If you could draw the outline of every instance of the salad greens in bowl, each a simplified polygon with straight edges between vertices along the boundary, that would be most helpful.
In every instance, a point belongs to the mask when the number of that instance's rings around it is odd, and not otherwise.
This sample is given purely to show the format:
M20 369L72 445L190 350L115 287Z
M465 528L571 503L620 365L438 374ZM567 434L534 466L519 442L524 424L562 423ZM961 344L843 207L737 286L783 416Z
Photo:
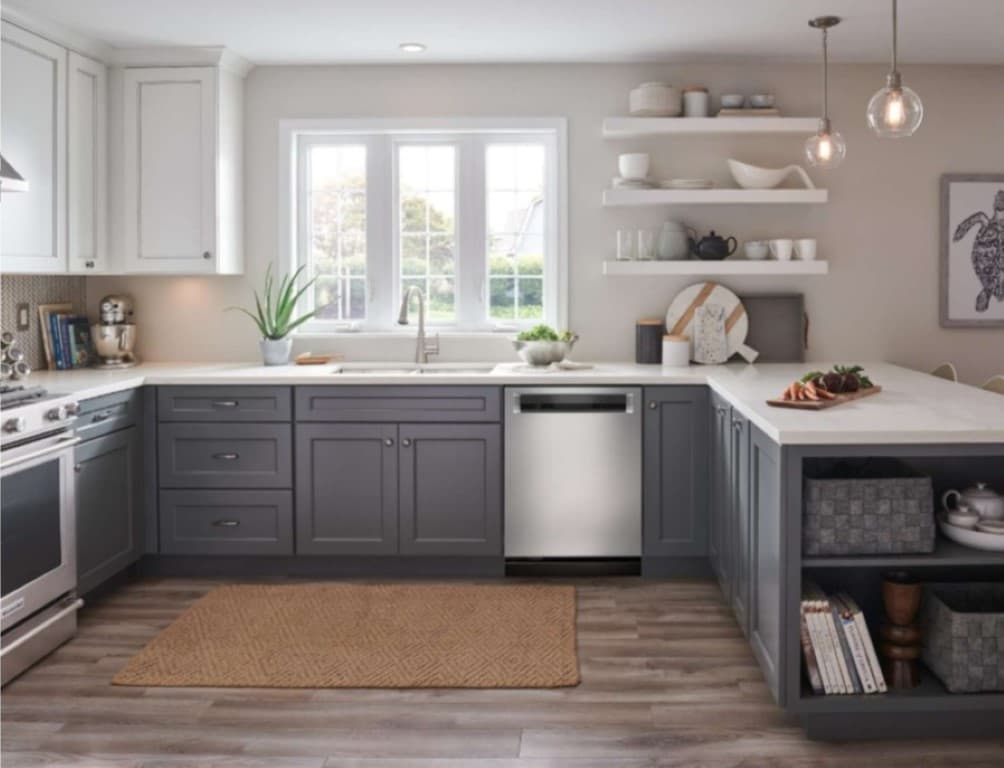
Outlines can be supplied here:
M559 333L546 324L539 324L531 329L521 332L513 342L514 346L522 360L529 366L545 366L562 361L568 356L578 337L570 331L563 331Z

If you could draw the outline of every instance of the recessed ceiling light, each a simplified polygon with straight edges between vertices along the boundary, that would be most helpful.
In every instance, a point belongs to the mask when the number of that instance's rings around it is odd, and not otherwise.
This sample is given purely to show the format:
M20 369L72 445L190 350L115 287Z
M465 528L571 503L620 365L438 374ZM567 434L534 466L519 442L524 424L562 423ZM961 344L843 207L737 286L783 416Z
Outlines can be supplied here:
M399 44L399 49L404 52L411 53L420 53L426 51L426 45L416 42L407 42Z

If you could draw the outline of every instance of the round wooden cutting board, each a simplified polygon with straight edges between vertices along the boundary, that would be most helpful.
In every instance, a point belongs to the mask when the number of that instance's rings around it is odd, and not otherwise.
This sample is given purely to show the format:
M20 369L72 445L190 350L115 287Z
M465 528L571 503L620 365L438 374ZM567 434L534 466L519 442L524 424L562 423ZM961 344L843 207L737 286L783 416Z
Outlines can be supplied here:
M693 322L696 309L708 302L721 305L725 309L728 352L730 358L738 352L747 362L752 363L759 354L745 344L749 326L748 317L741 301L731 290L715 282L707 281L689 286L681 291L672 301L666 315L666 324L667 334L678 335L685 335L693 339Z

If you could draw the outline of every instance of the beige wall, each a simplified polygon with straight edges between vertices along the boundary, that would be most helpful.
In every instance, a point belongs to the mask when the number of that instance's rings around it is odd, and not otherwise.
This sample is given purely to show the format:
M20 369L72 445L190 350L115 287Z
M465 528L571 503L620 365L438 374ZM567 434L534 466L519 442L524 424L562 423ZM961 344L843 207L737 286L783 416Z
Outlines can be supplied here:
M601 208L600 192L615 172L618 151L650 150L658 176L710 175L727 184L727 156L771 166L801 161L802 137L730 137L610 142L599 137L603 117L625 113L628 90L639 82L656 79L709 85L713 92L773 89L785 114L813 115L820 107L818 66L795 64L762 66L590 65L478 66L267 67L254 70L247 80L245 129L247 277L237 278L89 278L89 303L111 290L132 292L138 304L141 355L156 360L251 360L257 356L255 330L244 316L221 311L229 304L246 302L277 247L277 123L283 117L566 116L569 127L570 326L581 335L578 359L632 360L635 319L663 313L674 294L692 279L604 278L600 263L611 256L617 227L657 227L668 214L695 226L745 238L792 235L819 237L821 257L831 260L831 274L822 277L729 279L722 281L739 292L804 291L810 318L810 358L851 362L883 359L926 370L945 360L955 361L965 381L978 382L1004 369L1004 330L938 328L939 175L946 172L1004 172L1004 67L907 67L906 79L923 97L926 115L918 135L906 141L880 141L867 131L863 112L869 97L884 79L882 66L844 65L831 67L831 116L848 143L848 157L841 168L825 173L811 171L818 185L830 188L830 203L820 206L682 207L674 210ZM355 358L403 358L413 349L408 340L345 338L299 340L297 348L340 350ZM506 358L512 354L503 340L443 341L446 358Z

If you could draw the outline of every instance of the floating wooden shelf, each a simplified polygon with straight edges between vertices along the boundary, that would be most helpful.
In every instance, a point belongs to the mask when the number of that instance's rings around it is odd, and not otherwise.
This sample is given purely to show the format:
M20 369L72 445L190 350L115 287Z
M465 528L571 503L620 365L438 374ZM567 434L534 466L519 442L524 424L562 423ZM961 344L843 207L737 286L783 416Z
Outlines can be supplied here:
M762 134L784 134L789 133L811 135L817 131L819 120L815 117L727 117L681 118L609 117L603 121L603 137L614 139L664 135Z
M603 266L603 274L609 276L699 276L722 275L761 275L765 276L794 275L823 275L829 273L828 262L819 260L805 261L796 260L784 261L767 260L757 261L738 259L729 259L720 261L685 260L673 261L604 261Z
M819 204L827 202L828 194L826 189L725 189L689 190L663 189L608 189L603 192L603 207L659 205L750 204Z

